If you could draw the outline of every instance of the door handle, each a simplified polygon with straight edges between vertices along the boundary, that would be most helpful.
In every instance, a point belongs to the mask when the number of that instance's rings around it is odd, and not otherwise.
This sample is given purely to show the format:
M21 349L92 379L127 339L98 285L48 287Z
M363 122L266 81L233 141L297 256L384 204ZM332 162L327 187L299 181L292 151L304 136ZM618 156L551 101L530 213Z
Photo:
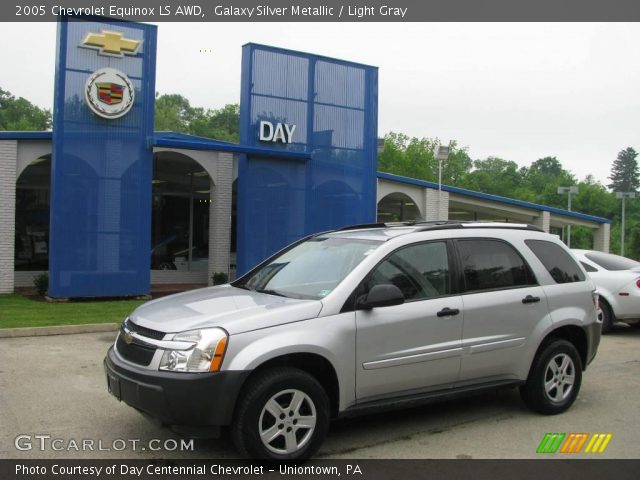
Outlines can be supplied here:
M536 303L540 301L540 297L535 297L531 295L527 295L526 297L522 299L522 303L525 304Z
M448 307L446 307L441 310L437 312L437 316L439 317L452 316L457 315L461 312L460 311L459 309L452 309Z

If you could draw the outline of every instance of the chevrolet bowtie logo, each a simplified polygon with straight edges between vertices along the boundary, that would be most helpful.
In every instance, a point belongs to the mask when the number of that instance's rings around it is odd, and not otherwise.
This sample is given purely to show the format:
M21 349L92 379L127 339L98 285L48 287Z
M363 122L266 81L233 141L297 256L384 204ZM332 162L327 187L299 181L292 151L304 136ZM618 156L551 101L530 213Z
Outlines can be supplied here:
M93 33L88 33L80 47L90 48L98 50L100 55L122 57L125 55L136 55L142 43L142 40L137 40L124 38L121 32L102 30L101 34Z

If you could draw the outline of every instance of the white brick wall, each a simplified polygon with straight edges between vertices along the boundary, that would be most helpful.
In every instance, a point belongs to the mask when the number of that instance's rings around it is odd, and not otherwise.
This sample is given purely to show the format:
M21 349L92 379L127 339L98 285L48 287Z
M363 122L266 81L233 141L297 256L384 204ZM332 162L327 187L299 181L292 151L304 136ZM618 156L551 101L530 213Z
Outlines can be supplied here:
M216 272L223 272L229 275L230 252L232 193L233 170L233 154L218 152L216 184L212 184L210 196L211 200L210 209L209 236L209 267L208 282L212 283L212 275Z
M424 200L425 204L423 210L425 213L425 221L449 220L449 192L436 190L431 188L424 188Z
M15 195L17 159L17 140L1 140L0 145L0 293L10 293L14 291L14 259L15 237Z
M593 240L593 249L596 250L609 253L610 249L610 224L606 223L605 224L601 224L600 228L594 231Z
M550 212L546 211L540 211L538 217L534 218L533 225L540 227L544 231L548 233L550 230L550 220L551 216Z

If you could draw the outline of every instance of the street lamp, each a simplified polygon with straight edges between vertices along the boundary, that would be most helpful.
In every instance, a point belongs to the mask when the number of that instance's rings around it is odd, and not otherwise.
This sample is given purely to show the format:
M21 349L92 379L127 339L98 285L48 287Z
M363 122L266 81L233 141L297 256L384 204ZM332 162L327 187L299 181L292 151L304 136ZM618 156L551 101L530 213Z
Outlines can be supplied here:
M622 211L621 234L621 241L620 256L624 256L625 227L625 198L636 198L636 192L616 192L616 198L621 199L622 201Z
M441 202L442 180L442 162L448 160L450 149L451 141L448 146L440 145L438 148L436 158L438 161L438 217L439 219L441 208Z
M566 187L558 187L557 192L559 194L563 194L568 193L568 211L571 211L571 200L573 194L577 194L579 190L577 186L570 186ZM571 223L567 227L567 245L570 249L571 245Z

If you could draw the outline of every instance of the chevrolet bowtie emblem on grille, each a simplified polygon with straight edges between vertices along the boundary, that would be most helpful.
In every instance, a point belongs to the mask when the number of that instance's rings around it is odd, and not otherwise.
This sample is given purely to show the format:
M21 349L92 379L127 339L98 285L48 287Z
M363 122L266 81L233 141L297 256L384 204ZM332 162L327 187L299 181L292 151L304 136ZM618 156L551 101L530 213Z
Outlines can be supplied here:
M133 341L133 337L130 331L125 327L123 327L122 330L122 337L125 343L127 344L131 344Z
M114 31L102 30L100 34L96 33L89 33L82 42L80 47L95 49L102 55L120 57L124 57L124 55L136 55L143 41L124 38L123 33Z

